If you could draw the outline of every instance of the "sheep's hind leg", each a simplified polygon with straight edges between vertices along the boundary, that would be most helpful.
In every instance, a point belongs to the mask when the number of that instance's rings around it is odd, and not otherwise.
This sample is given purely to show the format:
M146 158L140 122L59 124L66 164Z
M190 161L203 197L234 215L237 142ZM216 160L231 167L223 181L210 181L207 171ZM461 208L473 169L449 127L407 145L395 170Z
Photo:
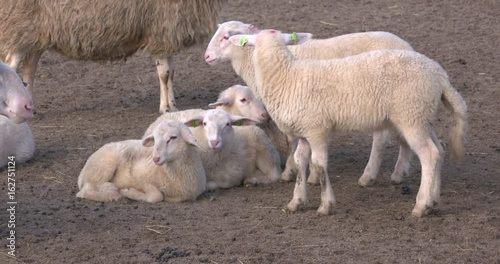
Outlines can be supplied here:
M330 182L329 177L327 170L328 162L328 137L314 141L310 141L311 154L312 166L311 170L315 170L319 178L321 189L321 204L317 211L318 215L329 215L331 212L335 203L335 199L333 190Z
M401 140L400 145L399 152L397 161L393 172L391 175L391 182L394 184L398 184L402 183L403 175L407 175L409 174L409 170L412 151L409 147L406 142L402 141Z
M155 203L163 200L163 195L156 187L151 185L144 188L145 192L141 192L131 187L129 188L120 190L120 193L124 196L130 199L134 200L143 201L151 203Z
M160 106L159 110L161 114L168 111L179 111L176 107L175 98L173 87L173 80L175 64L172 55L168 55L164 57L155 57L156 62L157 72L159 77L160 83Z
M389 130L385 130L381 131L377 131L373 133L373 140L372 147L368 163L365 168L362 176L358 179L358 184L363 187L371 186L375 183L378 172L381 164L382 158L382 154L390 138L390 134Z
M436 174L436 172L441 170L442 158L440 149L433 140L431 135L420 135L415 135L411 138L406 137L408 144L418 156L420 160L422 169L421 183L416 200L416 204L412 212L413 215L417 217L421 217L430 213L435 203L439 198L434 195L439 195L439 191L436 191L436 188L440 188L440 173Z
M295 161L298 169L298 172L292 200L288 203L287 208L290 212L294 212L298 210L299 206L307 202L307 192L306 175L307 165L309 160L310 154L310 147L308 142L304 139L299 139L298 145L296 150L294 154Z

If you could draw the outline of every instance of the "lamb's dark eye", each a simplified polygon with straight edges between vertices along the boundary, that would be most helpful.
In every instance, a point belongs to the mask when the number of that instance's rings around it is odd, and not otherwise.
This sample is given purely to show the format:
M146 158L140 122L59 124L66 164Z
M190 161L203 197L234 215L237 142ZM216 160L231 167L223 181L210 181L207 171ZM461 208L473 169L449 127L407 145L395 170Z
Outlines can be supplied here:
M229 36L225 36L227 35L223 36L223 39L228 40L229 38Z
M28 83L22 82L25 87L29 86L28 85Z
M172 136L171 135L170 140L174 140L178 137L176 136Z
M205 122L203 122L203 126L206 126L208 124Z
M229 121L227 124L226 122L226 126L230 126L230 125Z
M240 102L244 103L245 102L248 100L246 98L242 98L241 100L240 98Z

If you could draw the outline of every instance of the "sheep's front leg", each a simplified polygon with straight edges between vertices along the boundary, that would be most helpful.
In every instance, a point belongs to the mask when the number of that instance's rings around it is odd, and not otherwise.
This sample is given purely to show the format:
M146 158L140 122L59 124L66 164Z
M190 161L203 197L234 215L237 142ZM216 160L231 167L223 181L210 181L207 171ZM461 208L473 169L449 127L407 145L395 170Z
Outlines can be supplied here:
M160 114L168 111L179 111L176 107L174 92L173 87L173 80L175 64L172 55L168 55L165 57L159 57L155 58L157 70L160 82Z
M121 189L120 192L122 195L130 199L134 200L143 201L151 203L155 203L163 200L163 195L156 187L152 185L149 185L144 187L144 192L139 191L131 187L126 189Z
M308 142L304 139L299 139L298 145L295 152L294 156L295 160L298 170L295 187L292 200L288 203L287 208L290 212L296 212L300 205L307 203L307 193L306 174L307 166L309 162L310 152L310 147Z
M33 99L34 95L33 90L34 78L38 65L38 63L43 53L44 52L37 51L30 53L24 58L23 75L23 81L28 84L28 85L27 89Z
M329 178L327 170L328 162L328 137L324 137L316 140L312 140L308 139L310 143L311 153L312 166L311 170L314 170L318 176L320 182L321 190L321 204L317 211L318 215L329 215L335 203L335 199L334 194Z
M296 150L297 146L297 141L294 137L290 136L287 136L287 140L289 148L289 155L286 162L284 171L282 172L281 176L280 181L288 182L292 180L292 176L297 173L297 168L296 163L294 159L294 154Z
M363 187L372 186L375 182L381 164L382 158L382 154L387 144L390 139L390 134L389 130L385 130L381 131L377 131L373 133L373 140L372 147L368 163L365 168L362 176L358 179L358 184Z

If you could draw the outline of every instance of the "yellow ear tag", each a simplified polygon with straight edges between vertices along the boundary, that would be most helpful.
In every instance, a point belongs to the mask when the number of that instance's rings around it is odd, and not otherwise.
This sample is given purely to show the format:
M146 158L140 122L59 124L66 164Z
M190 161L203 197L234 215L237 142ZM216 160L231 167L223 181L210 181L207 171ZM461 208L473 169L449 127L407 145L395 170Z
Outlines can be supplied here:
M298 40L298 36L296 32L293 32L290 36L290 40L291 40L295 42L299 41Z
M248 41L249 40L245 37L243 37L240 39L240 43L239 43L241 47L244 47Z
M155 144L155 141L154 136L151 140L153 145Z

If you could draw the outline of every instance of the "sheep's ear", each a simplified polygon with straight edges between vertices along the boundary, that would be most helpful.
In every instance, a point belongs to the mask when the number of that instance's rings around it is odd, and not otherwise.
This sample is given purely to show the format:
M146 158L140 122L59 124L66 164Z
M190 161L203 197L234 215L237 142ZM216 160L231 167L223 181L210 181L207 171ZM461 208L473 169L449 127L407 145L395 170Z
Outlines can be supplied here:
M203 116L198 116L200 117L195 117L183 123L187 126L190 127L196 127L200 126L203 122Z
M242 34L238 35L235 35L230 37L229 39L233 44L241 47L248 46L255 46L255 43L256 35Z
M233 115L231 119L231 122L233 126L238 126L255 125L261 123L260 121L245 117L234 115Z
M296 45L301 44L307 41L311 40L313 35L310 33L299 33L295 32L291 34L286 33L282 33L284 40L285 44L288 45Z
M184 141L189 144L199 148L202 149L203 149L198 142L194 136L188 128L186 128L181 130L181 135Z
M142 145L146 147L150 147L154 146L154 137L153 135L149 135L149 136L143 138L142 141Z
M226 97L221 97L223 98L220 98L214 103L209 104L210 107L215 107L223 105L229 105L231 101L230 99Z

